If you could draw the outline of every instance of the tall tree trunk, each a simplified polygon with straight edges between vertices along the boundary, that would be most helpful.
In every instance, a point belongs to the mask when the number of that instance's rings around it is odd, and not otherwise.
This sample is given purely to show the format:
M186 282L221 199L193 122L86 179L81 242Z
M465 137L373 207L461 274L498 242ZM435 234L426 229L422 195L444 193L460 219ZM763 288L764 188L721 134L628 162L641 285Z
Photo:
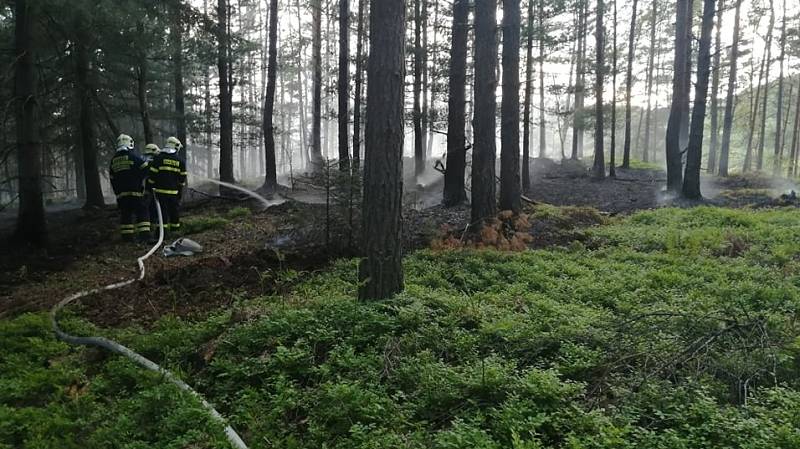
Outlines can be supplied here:
M632 6L631 23L628 44L625 97L626 102L625 107L625 130L623 156L623 162L621 167L626 169L630 167L631 136L631 115L632 111L631 102L631 94L633 82L633 65L636 46L635 37L637 13L638 0L634 0ZM654 39L653 35L655 30L655 11L654 11L651 34L651 46ZM653 50L651 48L650 65L652 64L652 54ZM648 101L650 94L648 91Z
M29 5L27 0L16 0L14 7L14 15L15 27L14 31L15 73L14 77L16 116L19 204L15 236L25 242L36 245L43 245L47 240L47 231L42 189L41 166L41 150L39 138L37 134L37 74L35 70L32 43L34 17L36 13L34 7Z
M207 156L206 163L206 176L209 178L214 178L213 159L213 139L212 135L213 131L210 86L210 68L205 64L204 71L204 105L205 127ZM203 14L207 16L208 12L208 0L204 0Z
M359 0L358 9L357 41L356 60L355 87L353 125L353 164L355 169L359 169L360 161L361 135L361 107L362 97L363 77L362 79L364 57L363 53L364 31L364 8L367 0Z
M312 24L312 61L313 95L312 132L311 155L310 162L312 166L312 171L317 172L321 170L323 157L322 155L321 136L321 86L322 82L321 35L321 13L322 7L321 0L311 0L311 6L313 19Z
M603 23L604 5L604 0L597 0L596 25L596 58L595 69L596 73L595 84L595 123L593 177L597 179L601 179L605 177L604 147L603 118L604 54L604 27Z
M765 78L762 113L757 154L758 154L757 163L757 170L761 171L763 164L763 158L766 136L766 123L767 107L769 96L770 74L770 70L772 58L771 51L775 16L773 8L774 2L770 0L770 20L767 37L767 54L766 58L767 62L765 70ZM778 140L780 130L778 128L776 135L776 139Z
M616 175L615 159L616 157L616 137L617 89L618 54L617 47L617 0L613 0L613 50L612 75L611 118L610 158L609 165L609 176L615 179Z
M372 0L370 10L370 57L368 63L367 99L366 144L365 156L362 240L363 257L359 266L359 298L364 299L381 299L390 297L403 289L403 281L401 237L401 217L403 182L402 175L402 164L404 128L403 113L405 22L405 5L403 0Z
M475 5L474 101L475 105L473 123L475 141L472 155L471 222L481 227L484 220L493 216L496 211L496 193L495 172L496 148L496 99L495 94L497 85L496 70L498 59L496 40L496 0L476 0Z
M276 87L277 61L277 38L278 16L278 0L270 0L269 7L269 29L267 83L263 111L263 120L262 124L266 162L265 166L266 170L264 182L262 189L268 193L274 193L277 189L277 174L274 133L275 132L274 119L274 106Z
M694 7L694 0L688 0L686 17L686 26L685 30L686 34L684 44L686 46L685 57L685 71L683 79L683 90L681 98L680 133L679 139L681 152L685 152L688 146L690 126L690 101L692 70L692 53L693 31Z
M445 178L444 183L443 202L445 206L453 206L466 202L465 181L466 155L466 138L465 134L466 120L466 69L468 38L468 21L469 5L468 0L454 0L453 7L453 19L450 52L448 107L447 149Z
M580 4L578 8L578 30L577 34L578 44L576 71L575 96L575 109L573 119L573 133L571 159L577 159L582 155L583 147L583 123L584 91L585 87L584 80L584 70L586 51L586 37L588 0L579 0Z
M340 170L349 170L349 140L348 131L349 109L349 36L349 0L339 0L339 47L338 112L338 140L339 164Z
M743 167L743 172L751 171L753 155L753 141L755 133L755 128L760 102L761 85L763 80L764 69L767 59L767 52L765 52L762 57L757 86L755 86L755 100L752 102L750 112L750 122L747 131L748 135L748 139ZM752 84L750 90L752 98Z
M427 140L428 132L428 49L427 35L428 25L428 0L421 0L421 45L420 49L421 53L421 68L422 66L421 81L422 90L421 97L421 115L420 120L422 133L421 133L423 161L427 160L428 154L427 152L428 144Z
M183 10L182 12L183 5L182 1L177 1L175 5L174 18L170 23L171 29L170 33L173 40L173 56L174 94L176 130L177 137L183 145L180 151L180 156L186 160L187 150L185 106L184 97L183 64Z
M546 129L545 106L544 75L543 65L545 57L545 41L544 18L544 0L538 0L538 25L539 55L539 107L540 111L539 130L539 157L542 158L546 157Z
M298 114L299 118L300 139L301 143L300 154L300 165L306 169L312 168L310 163L308 150L309 146L306 123L306 108L304 100L306 89L306 85L303 76L303 66L302 61L303 47L302 24L302 19L300 5L300 1L296 0L295 5L296 14L298 22L298 38L296 59L297 69L297 84L299 108Z
M694 105L692 112L691 129L682 192L684 198L697 199L701 198L700 183L700 172L701 168L703 135L705 126L705 113L710 71L710 55L711 37L715 12L715 0L703 0L703 13L697 63L697 81L695 87Z
M783 94L784 85L783 81L784 77L784 66L786 38L786 2L784 0L783 5L783 14L781 36L781 47L779 59L780 61L780 69L777 103L775 142L774 147L773 174L777 174L780 172L782 155L781 151L781 129ZM766 108L766 98L765 100L765 110Z
M104 200L98 171L96 142L94 132L94 121L92 103L92 86L89 77L91 63L89 50L87 44L89 38L83 29L79 29L76 44L76 91L80 107L78 127L82 152L83 172L85 181L86 197L84 207L104 207Z
M534 0L528 0L527 19L526 64L526 76L524 96L523 129L522 160L522 189L527 192L530 188L530 157L531 105L532 77L533 67L532 51L533 35L533 9Z
M715 50L713 60L712 89L711 96L711 121L708 163L707 168L708 173L715 173L717 169L717 153L719 133L718 119L719 109L718 100L720 77L721 43L721 33L722 15L724 7L724 0L718 0L715 30Z
M424 171L423 136L423 132L421 124L421 106L420 102L421 96L422 70L422 63L421 31L422 25L421 2L425 0L414 0L414 67L413 90L413 113L414 151L414 160L415 176L418 178Z
M137 94L139 105L139 110L143 128L145 143L154 143L152 128L149 115L149 110L147 94L147 87L149 71L149 66L146 53L142 50L138 56L138 65L136 69L137 73ZM137 31L139 35L144 35L144 26L141 22L137 24Z
M797 163L798 153L800 153L800 85L799 86L797 96L797 104L795 110L795 119L794 128L791 147L790 151L792 155L792 164L790 176L795 176L797 173ZM798 76L798 82L800 83L800 76Z
M220 154L219 171L220 179L224 182L234 182L233 163L233 129L231 81L229 72L230 64L228 22L228 9L227 0L218 0L217 12L218 16L218 60L220 111L219 117L220 123Z
M742 0L736 0L733 43L732 43L730 59L730 71L728 83L728 89L725 109L723 121L723 132L719 164L719 176L728 177L728 166L733 117L735 105L735 92L737 76L737 63L739 50L738 49L740 38L740 13Z
M655 41L656 31L658 0L653 0L653 4L650 27L650 52L648 60L647 75L647 107L645 119L644 143L642 151L642 160L649 163L650 143L651 116L652 112L651 105L653 90L654 78L653 74L655 67L656 39Z
M437 84L435 82L430 84L430 104L423 108L427 110L427 140L426 155L432 157L434 135L435 115L436 109L435 105L436 97L436 88ZM437 57L438 53L438 31L439 9L440 3L436 1L434 5L433 30L433 41L431 49L432 57L434 62L432 66L437 67L438 61ZM426 49L426 80L431 77L427 74L429 70L427 65L428 55L427 38L423 42Z
M519 58L521 20L520 15L520 0L503 0L503 54L501 120L501 173L499 206L501 210L510 210L517 213L521 210L521 193L519 163Z
M681 69L687 67L687 46L685 40L687 36L687 30L689 14L689 0L677 0L676 5L675 52L674 65L675 69L673 74L671 108L666 133L667 190L678 193L682 184L682 152L680 144L680 131L683 122L681 116L684 112L683 104L685 100L683 97L685 93L685 81L686 71Z

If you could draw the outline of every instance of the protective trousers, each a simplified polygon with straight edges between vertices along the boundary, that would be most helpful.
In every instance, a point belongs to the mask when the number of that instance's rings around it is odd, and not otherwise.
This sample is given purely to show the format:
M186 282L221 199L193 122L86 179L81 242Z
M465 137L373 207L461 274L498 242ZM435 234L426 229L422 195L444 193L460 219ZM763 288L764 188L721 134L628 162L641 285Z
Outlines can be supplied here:
M160 204L165 231L171 231L175 232L180 230L181 226L180 222L179 201L179 196L175 195L159 193L154 193Z
M150 230L150 224L146 207L143 203L141 197L132 196L118 197L117 202L120 215L120 233L123 239L127 241L132 241L137 236L142 240L147 240Z

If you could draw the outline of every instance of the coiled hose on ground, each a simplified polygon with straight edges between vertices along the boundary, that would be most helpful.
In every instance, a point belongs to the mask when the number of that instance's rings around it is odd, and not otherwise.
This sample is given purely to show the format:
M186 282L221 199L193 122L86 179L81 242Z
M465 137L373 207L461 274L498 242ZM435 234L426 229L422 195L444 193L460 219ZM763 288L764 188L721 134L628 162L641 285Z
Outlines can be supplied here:
M237 449L249 449L236 431L229 425L218 411L195 390L168 370L130 349L112 340L97 336L84 337L71 335L63 331L58 324L58 312L64 307L74 301L103 291L118 289L134 283L143 279L145 275L145 268L144 261L154 254L161 246L164 240L163 218L158 200L154 197L159 223L159 235L158 242L146 253L137 259L139 271L139 276L123 281L94 289L81 291L63 299L54 306L50 313L52 327L58 339L74 345L96 346L124 356L147 369L159 373L168 381L199 399L203 406L209 413L214 420L222 424L229 442ZM247 191L251 196L255 196L266 204L270 204L270 202L254 193Z

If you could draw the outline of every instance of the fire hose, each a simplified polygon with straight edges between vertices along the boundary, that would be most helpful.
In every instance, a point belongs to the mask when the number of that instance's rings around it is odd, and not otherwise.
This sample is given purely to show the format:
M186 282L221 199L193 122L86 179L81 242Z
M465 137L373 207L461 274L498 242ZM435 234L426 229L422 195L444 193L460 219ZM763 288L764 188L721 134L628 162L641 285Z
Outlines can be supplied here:
M162 244L164 239L163 217L158 199L154 197L158 217L159 235L157 243L147 252L137 259L139 276L102 287L76 293L63 299L52 308L50 315L52 327L58 339L74 345L94 346L103 348L126 357L136 363L147 369L161 374L165 379L179 388L197 398L213 419L224 426L224 431L228 440L235 449L249 449L238 434L226 421L219 412L194 389L171 372L145 357L115 341L102 337L96 336L82 337L69 334L61 329L58 323L58 312L64 307L74 301L97 293L121 288L142 280L145 276L145 268L144 261L154 254ZM270 204L265 198L259 198L266 204ZM258 195L248 191L252 197Z

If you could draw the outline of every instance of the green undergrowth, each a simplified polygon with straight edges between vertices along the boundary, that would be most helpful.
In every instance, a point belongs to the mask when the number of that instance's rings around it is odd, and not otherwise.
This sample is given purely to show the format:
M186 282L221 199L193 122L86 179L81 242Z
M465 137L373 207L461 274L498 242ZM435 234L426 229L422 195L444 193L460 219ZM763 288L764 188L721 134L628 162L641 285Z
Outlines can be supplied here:
M188 235L200 233L208 230L219 229L223 228L235 220L247 217L251 215L251 211L244 207L235 207L221 215L215 214L210 215L189 217L182 220L182 233Z
M199 322L166 317L146 331L137 328L98 330L68 313L64 325L77 333L101 333L117 339L180 374L207 396L253 448L800 448L800 281L798 212L794 209L751 211L701 207L642 212L587 230L589 241L560 248L513 253L468 250L415 253L405 258L406 290L389 301L356 302L356 261L342 260L280 295L246 299ZM210 424L195 401L123 359L92 350L71 348L51 338L44 313L0 322L0 448L112 447L141 448L223 447L221 429Z

